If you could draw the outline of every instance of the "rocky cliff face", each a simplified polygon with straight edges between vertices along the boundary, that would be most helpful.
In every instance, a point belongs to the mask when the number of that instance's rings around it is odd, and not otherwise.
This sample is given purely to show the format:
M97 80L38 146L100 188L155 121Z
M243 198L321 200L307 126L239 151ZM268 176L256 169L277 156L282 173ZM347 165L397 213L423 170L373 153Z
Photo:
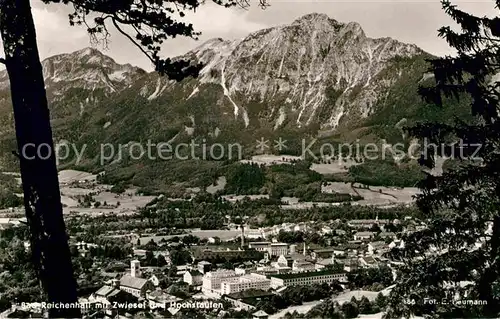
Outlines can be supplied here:
M241 40L232 42L215 39L206 43L188 54L206 64L199 83L215 83L221 86L226 97L233 106L235 117L243 120L245 126L249 126L247 104L252 98L271 105L271 109L267 110L267 119L277 129L288 119L292 119L295 125L300 126L318 122L323 126L334 128L351 116L365 118L375 111L375 103L383 97L383 93L401 77L401 73L382 74L390 61L396 57L412 57L424 53L414 45L404 44L389 38L373 39L367 37L359 24L353 22L345 24L336 21L323 14L308 14L288 25L258 31Z
M411 116L418 116L416 90L425 68L424 58L430 56L414 45L401 43L390 38L372 39L367 37L359 24L338 22L323 14L314 13L303 16L290 24L257 31L240 40L232 41L213 39L182 56L205 64L199 77L178 83L129 65L121 65L99 51L88 48L69 54L58 55L43 61L44 74L56 137L81 141L126 141L153 138L166 140L183 135L215 138L227 134L235 138L254 135L259 131L274 132L310 129L314 132L320 130L335 131L371 125L383 116L383 121L399 122L408 108ZM12 118L7 73L2 71L0 77L1 140L12 140Z

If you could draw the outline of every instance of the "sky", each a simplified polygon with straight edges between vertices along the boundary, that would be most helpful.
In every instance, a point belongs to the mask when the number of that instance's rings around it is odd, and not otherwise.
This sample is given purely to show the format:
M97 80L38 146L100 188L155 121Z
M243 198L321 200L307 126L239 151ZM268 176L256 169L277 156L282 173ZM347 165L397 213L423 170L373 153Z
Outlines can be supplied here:
M308 0L268 0L271 6L264 10L256 5L257 0L249 0L252 5L249 9L220 7L208 1L194 13L187 16L189 21L193 23L195 30L203 33L198 41L185 38L169 39L162 48L162 55L166 57L181 55L210 39L216 37L230 40L242 38L254 31L279 25L288 24L303 15L314 12L323 13L340 22L358 22L363 28L367 36L374 38L383 37L390 37L406 43L414 43L431 54L444 55L452 53L445 41L437 37L437 29L444 25L452 25L452 21L442 10L439 0L387 0L383 1L367 0ZM40 54L42 58L62 53L72 52L92 45L84 27L69 26L68 15L71 11L69 7L59 4L44 5L40 0L32 0L33 11L37 32ZM129 63L148 70L152 69L149 60L123 36L112 30L110 40L107 46L99 45L93 46L121 63ZM500 11L494 8L494 0L459 1L453 1L463 10L481 15L498 15Z

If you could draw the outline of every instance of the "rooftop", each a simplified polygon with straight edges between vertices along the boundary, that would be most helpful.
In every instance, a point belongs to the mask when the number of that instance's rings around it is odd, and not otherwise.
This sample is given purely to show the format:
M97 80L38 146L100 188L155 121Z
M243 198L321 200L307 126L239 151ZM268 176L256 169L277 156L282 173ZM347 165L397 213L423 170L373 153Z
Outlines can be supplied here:
M390 220L378 219L380 220L372 219L360 219L356 220L351 220L347 223L354 224L367 224L380 223L385 224L390 222Z
M368 244L371 245L373 247L381 247L388 246L385 242L381 241L374 241L376 242L372 242Z
M274 294L268 291L253 289L249 289L251 290L247 290L239 292L226 295L228 298L235 299L246 299L250 298L269 297L274 295Z
M309 277L313 277L329 275L341 274L345 274L345 272L338 272L330 270L326 270L324 271L319 271L307 272L283 274L270 275L270 277L272 277L282 279L292 279Z
M268 314L262 310L260 310L252 314L252 316L257 317L268 317Z
M337 250L337 247L329 247L329 248L313 249L312 250L312 251L317 253L330 252L334 252L332 251Z
M95 292L95 295L100 296L107 297L112 296L119 292L120 291L114 288L115 287L105 285Z
M191 270L187 272L189 273L193 276L203 276L203 275L200 271L196 270Z
M374 234L374 232L366 231L364 232L357 232L356 231L355 236L373 236Z
M143 278L133 277L129 275L124 275L120 280L120 286L122 286L141 290L142 288L148 281L148 280Z

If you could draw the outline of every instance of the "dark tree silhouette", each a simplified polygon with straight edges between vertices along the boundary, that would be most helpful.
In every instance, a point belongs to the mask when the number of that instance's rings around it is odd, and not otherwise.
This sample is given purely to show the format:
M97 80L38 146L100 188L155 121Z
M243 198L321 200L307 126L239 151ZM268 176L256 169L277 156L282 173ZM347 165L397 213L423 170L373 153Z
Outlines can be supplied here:
M433 87L420 87L420 93L426 100L439 106L459 100L470 103L472 116L469 122L457 121L453 126L440 123L422 123L410 129L411 134L437 145L447 145L442 149L427 149L420 162L430 168L434 165L436 156L446 155L458 162L457 167L447 170L440 176L429 174L420 186L424 191L417 201L424 215L429 218L427 228L410 234L404 238L406 246L401 255L405 263L397 285L391 293L387 318L409 317L413 314L422 314L437 318L461 318L500 317L500 120L499 116L500 84L498 77L500 70L500 17L479 17L466 13L448 1L442 1L443 9L460 26L460 32L448 27L440 28L439 33L457 52L457 56L449 56L429 61L435 81ZM457 304L457 300L466 301L466 304ZM496 0L496 9L499 9L500 1ZM462 143L449 143L461 139Z
M63 217L48 105L43 76L36 40L36 34L29 0L0 0L0 31L4 45L5 57L0 60L6 66L10 81L18 150L26 213L30 229L33 260L49 302L77 302L76 285L73 273ZM166 40L180 35L195 38L200 34L195 32L192 25L176 21L174 15L184 16L184 11L193 11L201 5L202 1L194 0L43 0L44 3L60 3L73 6L74 11L69 18L70 25L85 25L93 42L107 41L109 34L108 29L111 25L135 44L151 61L159 73L175 80L179 81L188 76L197 76L201 65L182 60L160 59L161 44ZM80 313L78 309L51 309L50 317L79 317ZM250 5L246 0L214 0L215 3L228 7L239 5L244 7ZM266 6L265 0L260 0L260 6Z

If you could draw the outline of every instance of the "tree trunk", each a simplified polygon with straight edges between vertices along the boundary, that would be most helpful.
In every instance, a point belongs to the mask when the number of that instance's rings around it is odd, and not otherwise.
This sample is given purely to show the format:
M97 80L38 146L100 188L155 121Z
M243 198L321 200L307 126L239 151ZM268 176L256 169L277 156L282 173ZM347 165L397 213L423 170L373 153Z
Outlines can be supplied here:
M51 127L42 69L37 46L35 29L29 0L0 0L0 30L6 55L5 62L10 81L11 91L22 180L26 213L31 235L31 248L37 272L48 298L48 302L77 303L76 284L73 273L67 236L65 230ZM80 317L80 309L52 309L49 313L51 317Z

